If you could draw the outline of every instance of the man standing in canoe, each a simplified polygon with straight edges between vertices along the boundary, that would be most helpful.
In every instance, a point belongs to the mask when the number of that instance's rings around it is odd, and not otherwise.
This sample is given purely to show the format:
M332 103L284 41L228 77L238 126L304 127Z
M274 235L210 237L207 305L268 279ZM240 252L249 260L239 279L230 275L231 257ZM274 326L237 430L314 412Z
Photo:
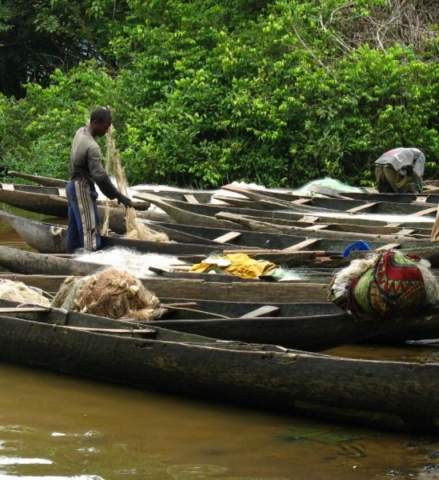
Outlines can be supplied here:
M422 189L422 178L424 173L425 157L422 151L416 148L404 148L400 147L386 152L375 161L375 173L378 191L382 193L419 193Z
M98 195L95 189L95 183L109 199L116 199L127 208L132 206L131 200L118 191L112 183L102 164L102 151L94 138L105 135L113 120L109 109L99 108L91 112L90 123L77 131L73 139L70 160L70 174L71 178L66 187L68 202L68 213L69 223L67 233L67 247L70 252L80 248L92 251L98 250L101 246L101 241L99 229L99 220L96 201Z

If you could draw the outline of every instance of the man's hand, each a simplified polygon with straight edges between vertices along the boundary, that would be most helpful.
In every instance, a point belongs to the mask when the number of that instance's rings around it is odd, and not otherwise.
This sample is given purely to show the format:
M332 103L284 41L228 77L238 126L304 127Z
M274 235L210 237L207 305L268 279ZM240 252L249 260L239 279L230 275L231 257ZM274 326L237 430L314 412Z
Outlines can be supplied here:
M133 205L131 199L120 193L117 200L119 204L123 204L126 207L133 207Z

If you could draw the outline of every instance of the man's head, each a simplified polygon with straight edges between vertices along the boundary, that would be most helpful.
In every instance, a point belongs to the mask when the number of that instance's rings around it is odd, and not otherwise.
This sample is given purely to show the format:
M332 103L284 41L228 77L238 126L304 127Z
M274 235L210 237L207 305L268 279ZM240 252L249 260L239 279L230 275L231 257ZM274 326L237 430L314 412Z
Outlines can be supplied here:
M90 131L93 136L101 136L105 135L112 123L112 118L111 111L107 109L103 108L98 108L92 112L90 118Z

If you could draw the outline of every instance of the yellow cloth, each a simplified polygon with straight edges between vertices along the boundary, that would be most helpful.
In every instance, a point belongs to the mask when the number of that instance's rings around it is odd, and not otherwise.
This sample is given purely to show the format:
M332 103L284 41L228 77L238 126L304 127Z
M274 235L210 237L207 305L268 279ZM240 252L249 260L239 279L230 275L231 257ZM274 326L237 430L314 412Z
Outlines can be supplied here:
M212 269L220 268L225 272L239 277L245 279L253 279L269 273L277 267L274 263L263 260L256 260L243 253L239 253L233 254L224 255L221 259L228 261L229 265L220 267L214 263L209 263L207 260L192 266L191 271L198 273L205 273Z

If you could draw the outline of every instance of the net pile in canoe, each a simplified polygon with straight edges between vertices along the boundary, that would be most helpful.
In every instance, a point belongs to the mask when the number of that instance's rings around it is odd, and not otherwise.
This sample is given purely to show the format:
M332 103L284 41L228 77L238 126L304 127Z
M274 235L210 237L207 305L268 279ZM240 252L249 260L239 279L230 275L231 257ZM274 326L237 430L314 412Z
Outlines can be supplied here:
M128 318L145 321L149 321L160 317L163 311L160 307L160 301L154 294L144 287L138 279L127 272L113 268L108 268L92 275L81 278L68 277L64 282L51 304L55 307L117 319Z

